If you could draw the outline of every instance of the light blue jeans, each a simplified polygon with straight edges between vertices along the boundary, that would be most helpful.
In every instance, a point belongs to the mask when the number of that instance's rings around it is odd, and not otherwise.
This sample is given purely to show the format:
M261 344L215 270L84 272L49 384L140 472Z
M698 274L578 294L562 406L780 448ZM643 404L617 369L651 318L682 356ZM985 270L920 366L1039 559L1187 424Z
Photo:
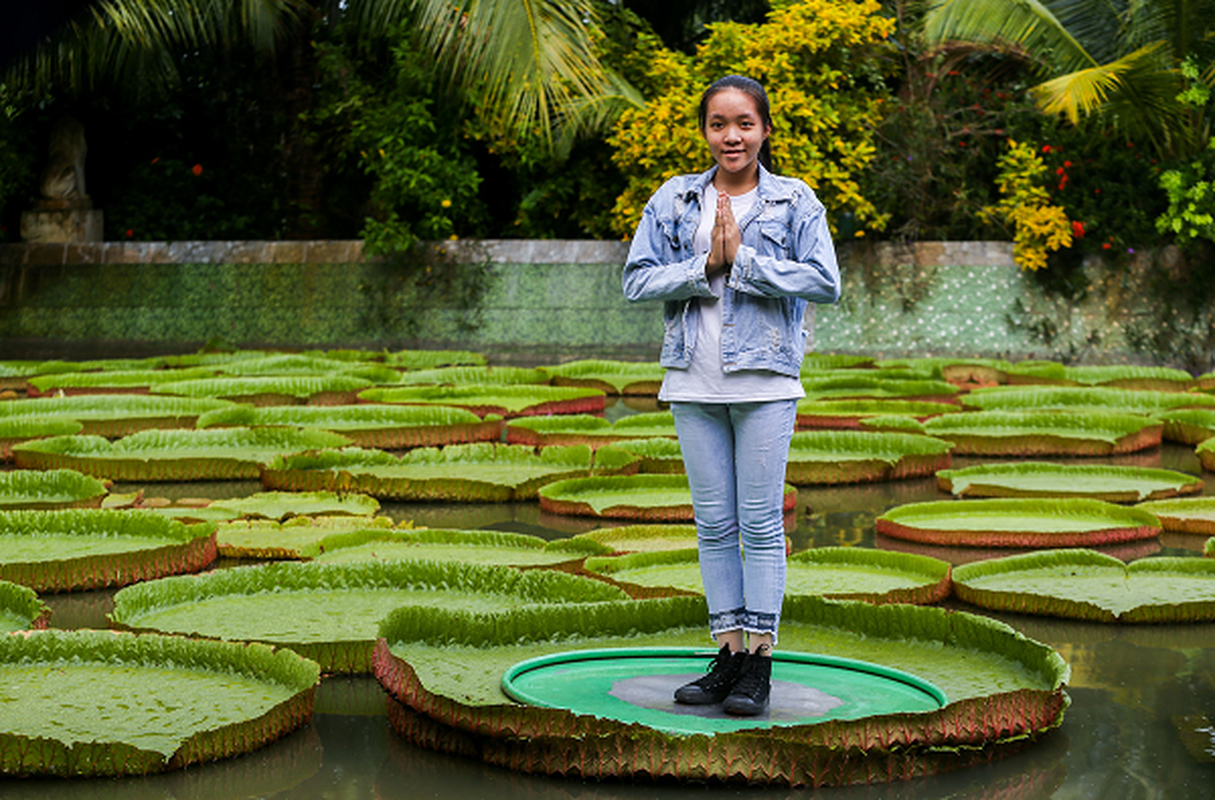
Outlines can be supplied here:
M709 611L710 632L714 635L739 629L751 633L777 633L785 586L786 560L782 505L788 452L796 418L796 399L750 403L671 403L672 411L691 490L698 537L699 563Z

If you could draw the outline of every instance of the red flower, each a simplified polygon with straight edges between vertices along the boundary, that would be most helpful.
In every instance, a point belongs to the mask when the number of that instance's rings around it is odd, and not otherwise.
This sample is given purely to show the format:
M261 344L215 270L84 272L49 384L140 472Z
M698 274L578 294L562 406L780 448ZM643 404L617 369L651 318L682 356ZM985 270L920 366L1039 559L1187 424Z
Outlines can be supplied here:
M1072 166L1072 162L1069 161L1071 160L1065 160L1064 164L1062 165L1066 168L1070 168Z
M1042 152L1046 154L1053 152L1053 149L1051 145L1044 145L1042 148Z
M1105 251L1111 249L1111 244L1107 242L1108 243L1103 243L1102 247Z
M196 164L191 168L192 173L196 176L200 176L203 171L201 164Z
M128 228L125 232L125 236L128 238L133 238L134 233L133 229Z
M1084 223L1081 221L1072 221L1072 230L1074 238L1083 238L1085 231Z
M1064 175L1066 170L1062 167L1060 167L1056 169L1055 173L1058 175Z

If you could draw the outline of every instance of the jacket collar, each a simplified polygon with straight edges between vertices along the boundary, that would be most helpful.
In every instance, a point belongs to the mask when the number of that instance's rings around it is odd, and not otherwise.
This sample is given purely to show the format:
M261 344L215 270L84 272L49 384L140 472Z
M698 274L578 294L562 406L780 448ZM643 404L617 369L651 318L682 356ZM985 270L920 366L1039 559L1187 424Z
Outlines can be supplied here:
M792 198L792 191L787 182L780 180L766 169L759 163L758 197L762 200L788 200ZM685 184L683 193L684 200L690 202L694 199L701 197L719 167L715 166L697 175L689 176L690 181Z

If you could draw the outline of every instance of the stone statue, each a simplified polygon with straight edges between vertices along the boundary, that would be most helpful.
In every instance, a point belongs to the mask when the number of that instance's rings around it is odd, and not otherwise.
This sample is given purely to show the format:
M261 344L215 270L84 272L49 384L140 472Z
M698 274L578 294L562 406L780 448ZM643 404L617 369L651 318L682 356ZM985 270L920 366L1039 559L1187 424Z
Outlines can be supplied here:
M49 159L41 184L41 193L46 200L57 201L79 201L88 199L85 183L84 163L87 150L83 125L72 117L62 117L53 127L50 134Z

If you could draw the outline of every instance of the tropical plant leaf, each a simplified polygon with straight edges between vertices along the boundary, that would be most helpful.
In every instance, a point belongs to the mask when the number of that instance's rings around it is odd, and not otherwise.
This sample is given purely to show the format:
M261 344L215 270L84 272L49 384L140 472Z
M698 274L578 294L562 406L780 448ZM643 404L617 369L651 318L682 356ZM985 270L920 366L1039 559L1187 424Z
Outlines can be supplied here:
M384 620L375 661L376 677L401 706L390 705L390 724L406 739L518 769L568 776L731 781L810 786L887 781L969 764L974 756L1058 725L1068 701L1062 689L1068 677L1067 666L1054 650L1025 638L1002 623L977 616L903 604L881 606L808 597L788 598L782 617L781 648L846 657L903 670L941 687L950 701L942 710L925 714L896 714L827 722L720 732L710 737L667 734L656 728L509 702L501 689L501 676L517 662L554 653L608 648L695 645L704 643L705 606L701 598L681 597L617 603L518 610L482 615L443 610L430 614L402 608Z
M263 520L235 520L221 523L217 530L217 541L220 555L227 558L250 559L273 559L304 560L314 558L322 552L324 541L329 537L355 531L370 530L377 533L392 530L395 524L387 517L326 516L322 517L296 517L283 522Z
M686 475L656 475L644 474L566 479L541 487L538 494L541 508L552 513L636 520L651 522L684 522L692 520L692 503ZM786 484L784 496L784 512L790 512L796 504L796 489Z
M109 490L105 483L75 471L63 469L59 470L37 471L19 470L0 472L0 510L23 509L40 509L44 510L64 508L99 507Z
M261 492L245 498L214 501L211 507L229 510L242 517L282 520L297 516L315 517L328 515L373 516L380 508L380 503L368 495L350 494L339 495L332 492L301 493L295 492Z
M970 564L954 569L955 592L961 599L986 608L1105 622L1131 622L1154 623L1201 622L1215 620L1215 562L1208 559L1162 557L1137 560L1128 565L1115 558L1088 550L1066 550L1025 554Z
M12 460L12 446L32 441L59 436L70 436L80 433L84 427L82 423L70 419L54 418L29 417L24 418L0 419L0 461Z
M832 369L855 368L870 368L876 363L872 357L852 354L841 354L807 353L804 358L801 367L802 373Z
M256 479L259 475L259 466L282 454L299 452L316 448L337 447L350 442L345 437L324 431L259 428L233 428L210 430L145 430L112 443L102 437L90 436L57 437L14 446L14 459L19 467L38 469L70 468L90 475L117 480L147 481L217 480Z
M61 421L71 420L82 424L77 432L114 438L128 435L150 428L193 428L199 417L207 412L230 407L231 403L222 400L174 397L136 394L88 394L75 396L33 398L17 402L0 404L0 431L5 430L6 424L34 418L54 418Z
M927 430L924 425L913 417L883 415L861 418L858 423L858 429L862 431L927 435Z
M369 389L359 394L359 399L366 402L411 405L442 405L466 408L481 416L496 414L506 418L534 415L591 413L602 412L605 407L605 394L597 390L578 387L566 387L518 385L467 384L453 387L431 386Z
M62 372L37 376L27 381L28 395L34 397L61 392L67 395L114 392L127 393L178 381L198 380L210 378L215 374L213 370L202 368L192 368L179 370L155 369L116 370L93 372Z
M943 439L911 434L850 431L815 430L794 433L791 440L785 479L796 485L850 483L900 479L931 474L949 464L951 444Z
M862 376L865 370L857 370L857 377L832 377L820 378L803 376L801 381L807 396L798 403L799 412L806 405L823 399L900 399L927 402L953 402L961 390L957 387L944 381L891 378L871 378Z
M28 587L7 581L0 580L0 635L30 629L46 629L51 611L39 598L36 592Z
M1202 535L1215 535L1215 497L1193 497L1151 501L1140 503L1135 507L1155 515L1165 531Z
M1215 397L1192 392L1137 391L1106 387L1039 386L1030 388L1022 386L1003 386L977 389L963 397L963 406L986 411L1002 410L1007 411L1048 410L1097 411L1154 416L1169 410L1183 408L1215 408Z
M1198 494L1204 490L1204 483L1195 476L1171 470L1105 465L1079 465L1036 462L1023 462L1012 464L988 464L957 470L943 470L936 473L939 488L960 497L1086 497L1113 502L1125 503L1162 499L1183 494Z
M1215 408L1204 408L1202 409L1181 409L1166 411L1158 415L1164 423L1162 435L1164 439L1189 445L1197 445L1215 435Z
M345 405L354 403L359 392L373 385L371 381L349 375L327 375L302 377L283 376L223 377L195 380L183 380L158 384L154 388L154 393L205 398L218 398L236 401L251 402L255 405L281 405L306 403L316 405Z
M799 403L797 413L797 429L802 430L816 428L841 429L860 429L862 420L882 416L902 416L921 421L944 414L959 412L961 407L952 403L938 403L898 400L867 399L863 400L821 400L810 403Z
M185 578L171 578L129 587L116 593L112 623L124 628L167 632L227 640L258 641L288 647L319 662L325 672L367 672L378 623L391 609L406 605L486 611L536 603L592 603L623 598L622 592L601 582L549 570L516 570L506 567L442 561L366 561L352 564L282 563L233 568Z
M1160 534L1160 522L1151 514L1136 508L1127 508L1098 500L1078 498L1017 498L1013 499L984 499L965 501L930 501L899 506L876 518L875 525L878 533L900 539L940 545L990 547L1080 547L1152 538Z
M1106 411L1012 411L994 410L950 415L930 419L923 424L929 435L952 442L954 455L1059 456L1098 456L1134 452L1160 445L1163 423L1156 419L1135 414Z
M399 459L382 451L351 449L288 456L271 462L262 472L262 481L269 488L290 491L315 491L360 492L374 497L401 500L491 502L534 499L539 486L569 477L589 475L595 462L597 471L625 470L637 465L637 457L603 448L602 458L593 462L589 446L547 447L538 453L526 446L478 443L441 448L421 448L407 452Z
M254 751L309 721L320 673L316 664L288 651L257 645L200 641L177 637L143 636L96 631L45 631L32 634L0 637L0 682L6 710L6 723L0 734L0 771L7 775L110 776L153 773Z
M360 561L427 560L499 565L520 567L549 566L573 560L577 555L545 548L545 540L535 536L495 531L435 529L416 529L412 530L362 530L328 536L320 544L321 551L315 558L320 563L351 563Z
M337 406L277 406L259 407L240 405L201 415L196 426L200 428L223 427L304 427L330 431L341 435L360 447L391 449L501 440L501 418L494 416L482 418L465 409L437 406L394 406L370 404Z
M2 511L0 517L0 578L27 586L39 591L72 591L118 586L168 575L201 570L215 559L217 552L214 524L185 525L178 521L142 512L98 509L69 509L58 511Z
M1196 453L1204 470L1212 472L1215 472L1215 438L1203 440L1196 448Z
M484 354L468 351L446 350L403 350L384 354L384 361L386 365L406 370L430 369L454 366L483 366L488 362Z
M683 474L685 470L681 447L677 440L663 437L654 437L641 439L629 439L616 442L614 446L641 458L639 472L649 474Z
M656 362L633 362L590 359L570 362L556 366L541 367L555 386L579 386L598 389L610 395L641 396L656 396L663 380L666 369Z
M600 529L576 535L570 539L556 540L548 544L548 548L566 551L578 551L593 555L607 555L615 553L648 552L685 549L696 546L697 536L695 525L673 525L626 525Z
M539 368L475 366L455 366L431 369L411 370L399 376L400 385L417 386L429 385L436 386L455 386L472 385L485 386L508 385L547 385L550 381L549 376Z

